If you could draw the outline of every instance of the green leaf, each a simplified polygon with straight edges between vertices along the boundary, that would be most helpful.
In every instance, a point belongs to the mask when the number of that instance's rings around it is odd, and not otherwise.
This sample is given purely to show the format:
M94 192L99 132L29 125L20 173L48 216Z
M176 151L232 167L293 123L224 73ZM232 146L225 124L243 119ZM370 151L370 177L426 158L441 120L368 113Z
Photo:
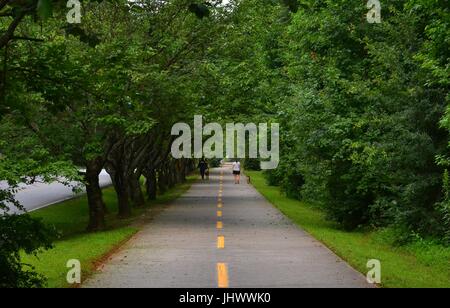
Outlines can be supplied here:
M46 19L50 17L52 17L53 8L52 7L52 1L50 0L38 0L37 9L38 16L42 18L42 19Z

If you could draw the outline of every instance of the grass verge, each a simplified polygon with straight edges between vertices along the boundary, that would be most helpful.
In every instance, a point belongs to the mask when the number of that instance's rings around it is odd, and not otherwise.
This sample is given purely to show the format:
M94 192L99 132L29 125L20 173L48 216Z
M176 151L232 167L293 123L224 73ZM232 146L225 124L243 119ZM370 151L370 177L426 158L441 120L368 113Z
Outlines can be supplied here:
M288 198L280 191L279 187L268 186L262 172L247 171L246 173L251 177L253 186L270 202L295 223L323 243L351 265L362 273L368 272L366 265L368 260L377 259L381 261L382 271L382 287L432 288L430 287L445 288L450 288L450 248L428 241L421 240L409 245L398 247L391 244L389 230L384 230L365 232L348 232L341 230L333 223L325 219L325 215L322 210L300 201Z
M102 232L94 233L85 232L88 221L88 214L87 197L83 196L44 208L31 213L32 217L41 218L45 223L54 225L61 235L60 239L56 241L53 249L39 253L37 257L23 254L23 262L34 266L38 272L46 276L49 288L70 287L65 280L68 269L66 265L68 260L75 259L80 260L82 267L82 276L83 280L93 273L96 262L131 238L139 229L137 222L142 215L148 212L149 208L158 205L163 205L181 196L198 177L190 176L188 181L169 190L154 201L148 202L144 208L133 209L133 214L131 218L123 220L117 218L117 197L112 187L103 189L104 199L108 209L108 213L106 218L108 229Z

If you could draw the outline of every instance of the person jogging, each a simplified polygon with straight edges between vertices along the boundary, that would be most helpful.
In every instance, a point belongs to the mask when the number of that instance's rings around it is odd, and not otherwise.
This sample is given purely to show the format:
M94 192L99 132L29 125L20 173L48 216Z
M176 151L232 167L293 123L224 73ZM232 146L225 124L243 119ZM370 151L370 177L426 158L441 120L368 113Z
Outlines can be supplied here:
M235 184L240 184L240 178L241 170L241 166L239 161L235 161L234 163L233 161L233 169L232 167L234 177L235 179Z
M199 163L198 165L199 171L200 169L200 174L202 178L202 180L205 180L205 176L208 170L209 169L208 164L204 158L202 158Z

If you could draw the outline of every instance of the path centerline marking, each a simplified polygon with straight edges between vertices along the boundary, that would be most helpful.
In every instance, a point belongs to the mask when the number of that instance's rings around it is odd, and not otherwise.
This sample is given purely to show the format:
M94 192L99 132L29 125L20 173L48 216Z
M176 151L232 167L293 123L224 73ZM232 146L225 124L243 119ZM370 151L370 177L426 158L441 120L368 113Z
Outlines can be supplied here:
M229 284L228 279L228 272L226 263L217 263L217 270L218 288L228 288ZM218 202L218 209L221 209L223 206L222 202L223 186L223 170L221 170L220 175L219 181ZM224 249L225 245L225 238L222 234L217 237L217 249ZM223 230L223 221L218 220L216 226L218 230ZM217 210L217 217L220 218L224 215L221 210Z
M228 275L227 265L224 263L217 263L217 269L218 283L218 287L221 288L229 288Z
M225 237L223 236L218 236L217 241L217 248L220 249L224 249L225 245Z

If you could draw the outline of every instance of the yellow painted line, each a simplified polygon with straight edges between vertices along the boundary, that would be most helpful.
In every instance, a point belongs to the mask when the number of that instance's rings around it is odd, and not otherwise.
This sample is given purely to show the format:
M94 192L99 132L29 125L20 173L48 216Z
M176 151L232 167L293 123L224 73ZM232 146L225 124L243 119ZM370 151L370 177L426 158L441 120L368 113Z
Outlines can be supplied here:
M222 203L218 203L218 208L222 208L223 206L223 204Z
M217 229L223 229L223 223L220 221L218 221L217 224Z
M217 248L219 249L223 249L225 245L225 240L224 236L218 236L217 241Z
M218 217L222 217L222 211L217 211L217 215Z
M221 288L229 288L228 275L227 265L224 263L217 263L217 269L218 283L218 287Z

